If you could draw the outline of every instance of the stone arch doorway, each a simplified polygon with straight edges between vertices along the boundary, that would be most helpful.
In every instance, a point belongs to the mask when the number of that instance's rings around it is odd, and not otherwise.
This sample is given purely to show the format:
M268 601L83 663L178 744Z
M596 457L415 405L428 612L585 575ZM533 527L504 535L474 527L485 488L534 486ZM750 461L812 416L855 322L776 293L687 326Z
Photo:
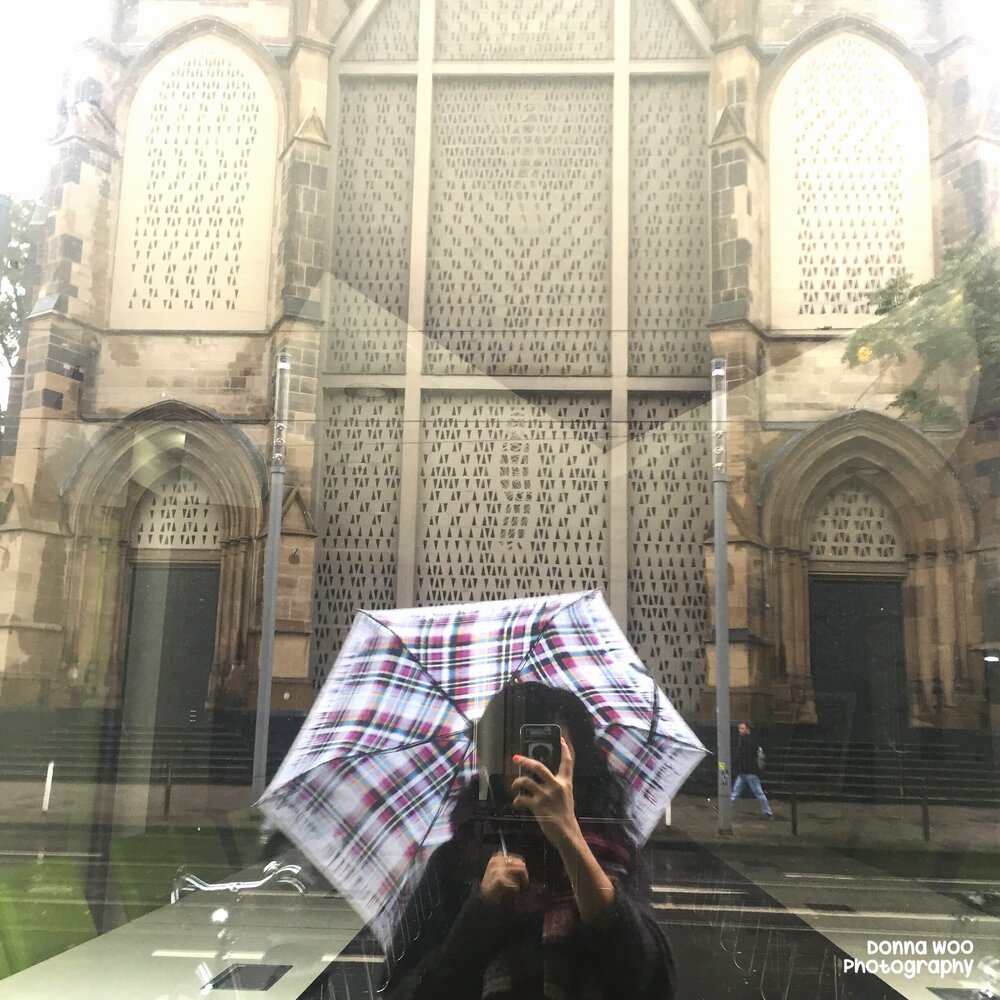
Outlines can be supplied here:
M840 660L858 656L863 631L866 649L880 643L880 657L865 656L864 675L880 670L880 682L868 692L843 668L843 692L867 699L876 715L856 733L891 742L906 727L974 725L976 695L970 683L970 649L981 629L971 610L973 520L969 505L948 462L926 437L902 423L864 410L837 417L790 440L772 459L761 490L762 541L769 553L764 589L771 616L770 638L779 688L789 707L789 721L816 723L826 681L815 676L833 668L814 658L813 644L819 640L814 610L820 600L834 603L827 629L840 622ZM887 696L881 681L892 682L894 695ZM880 710L899 720L882 724ZM904 703L897 711L891 703L894 696Z
M143 685L126 695L128 658L139 654L129 636L137 632L135 614L141 615L154 633L163 628L148 617L153 613L172 619L196 612L200 662L210 655L202 710L249 704L253 697L256 631L252 586L260 556L263 464L248 440L210 414L174 400L134 413L101 438L63 487L68 499L70 625L66 645L67 667L82 676L89 700L110 710L125 711L127 699L141 697ZM164 713L183 719L178 705Z
M862 470L836 486L820 504L813 516L809 553L808 602L810 666L818 727L825 736L882 744L902 742L908 723L908 705L903 597L907 567L901 541L902 531L893 508L864 477L875 470Z
M134 505L126 538L128 549L123 616L123 668L122 716L125 729L170 729L204 725L214 659L218 621L221 553L220 534L224 516L211 492L196 473L178 464L145 488L133 482L132 487L139 495Z

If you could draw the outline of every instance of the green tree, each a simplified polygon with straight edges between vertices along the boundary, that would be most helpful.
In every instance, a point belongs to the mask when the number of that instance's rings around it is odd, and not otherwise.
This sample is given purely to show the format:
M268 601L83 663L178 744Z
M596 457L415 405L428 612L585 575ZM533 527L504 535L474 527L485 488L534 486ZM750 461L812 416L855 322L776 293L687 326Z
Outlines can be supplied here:
M973 378L976 394L970 420L977 421L1000 415L1000 248L990 248L981 238L947 251L941 273L926 283L913 285L911 275L901 275L869 297L878 319L854 332L847 343L843 359L851 368L876 363L881 374L915 356L920 370L891 403L903 416L937 426L961 427L966 418L942 397L939 376L950 374Z
M23 324L28 306L26 289L24 283L24 272L29 251L28 228L35 209L35 202L11 200L0 195L0 243L3 247L0 263L0 360L0 375L9 374L16 363L20 347ZM9 232L6 217L9 210Z

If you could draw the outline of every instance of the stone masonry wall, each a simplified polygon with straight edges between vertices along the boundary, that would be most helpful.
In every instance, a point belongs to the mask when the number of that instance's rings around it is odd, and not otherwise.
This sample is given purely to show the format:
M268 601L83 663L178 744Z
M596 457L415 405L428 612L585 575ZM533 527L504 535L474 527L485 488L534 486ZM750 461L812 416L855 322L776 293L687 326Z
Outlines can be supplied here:
M883 0L876 4L869 0L760 0L759 39L764 46L787 43L804 30L827 19L841 15L854 15L875 20L911 44L934 42L938 29L932 0Z
M91 355L84 390L86 413L106 418L125 415L143 407L169 399L183 399L228 420L267 419L269 414L268 337L146 334L106 334Z

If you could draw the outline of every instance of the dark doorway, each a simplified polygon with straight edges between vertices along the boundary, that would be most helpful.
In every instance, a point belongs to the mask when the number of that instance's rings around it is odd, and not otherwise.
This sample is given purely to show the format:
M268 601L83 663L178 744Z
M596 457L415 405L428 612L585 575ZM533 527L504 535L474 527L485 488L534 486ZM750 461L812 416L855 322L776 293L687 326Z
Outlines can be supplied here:
M136 565L134 569L128 620L123 721L128 728L164 728L196 725L204 720L204 709L214 652L219 581L219 566Z
M906 727L906 683L901 580L814 577L810 579L810 637L811 665L819 726L826 737L884 744L901 741Z

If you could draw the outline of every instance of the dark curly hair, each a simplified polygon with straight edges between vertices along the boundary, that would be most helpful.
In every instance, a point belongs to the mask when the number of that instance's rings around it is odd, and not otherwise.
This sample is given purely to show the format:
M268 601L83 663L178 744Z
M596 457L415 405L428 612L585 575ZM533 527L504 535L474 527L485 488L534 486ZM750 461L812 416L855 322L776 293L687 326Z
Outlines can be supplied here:
M580 698L570 691L553 687L537 682L511 683L499 693L495 700L506 698L516 704L518 721L534 724L559 724L568 728L574 751L574 798L578 816L612 819L624 819L626 802L625 790L619 778L610 770L606 756L597 743L593 717ZM492 703L486 712L496 711Z

